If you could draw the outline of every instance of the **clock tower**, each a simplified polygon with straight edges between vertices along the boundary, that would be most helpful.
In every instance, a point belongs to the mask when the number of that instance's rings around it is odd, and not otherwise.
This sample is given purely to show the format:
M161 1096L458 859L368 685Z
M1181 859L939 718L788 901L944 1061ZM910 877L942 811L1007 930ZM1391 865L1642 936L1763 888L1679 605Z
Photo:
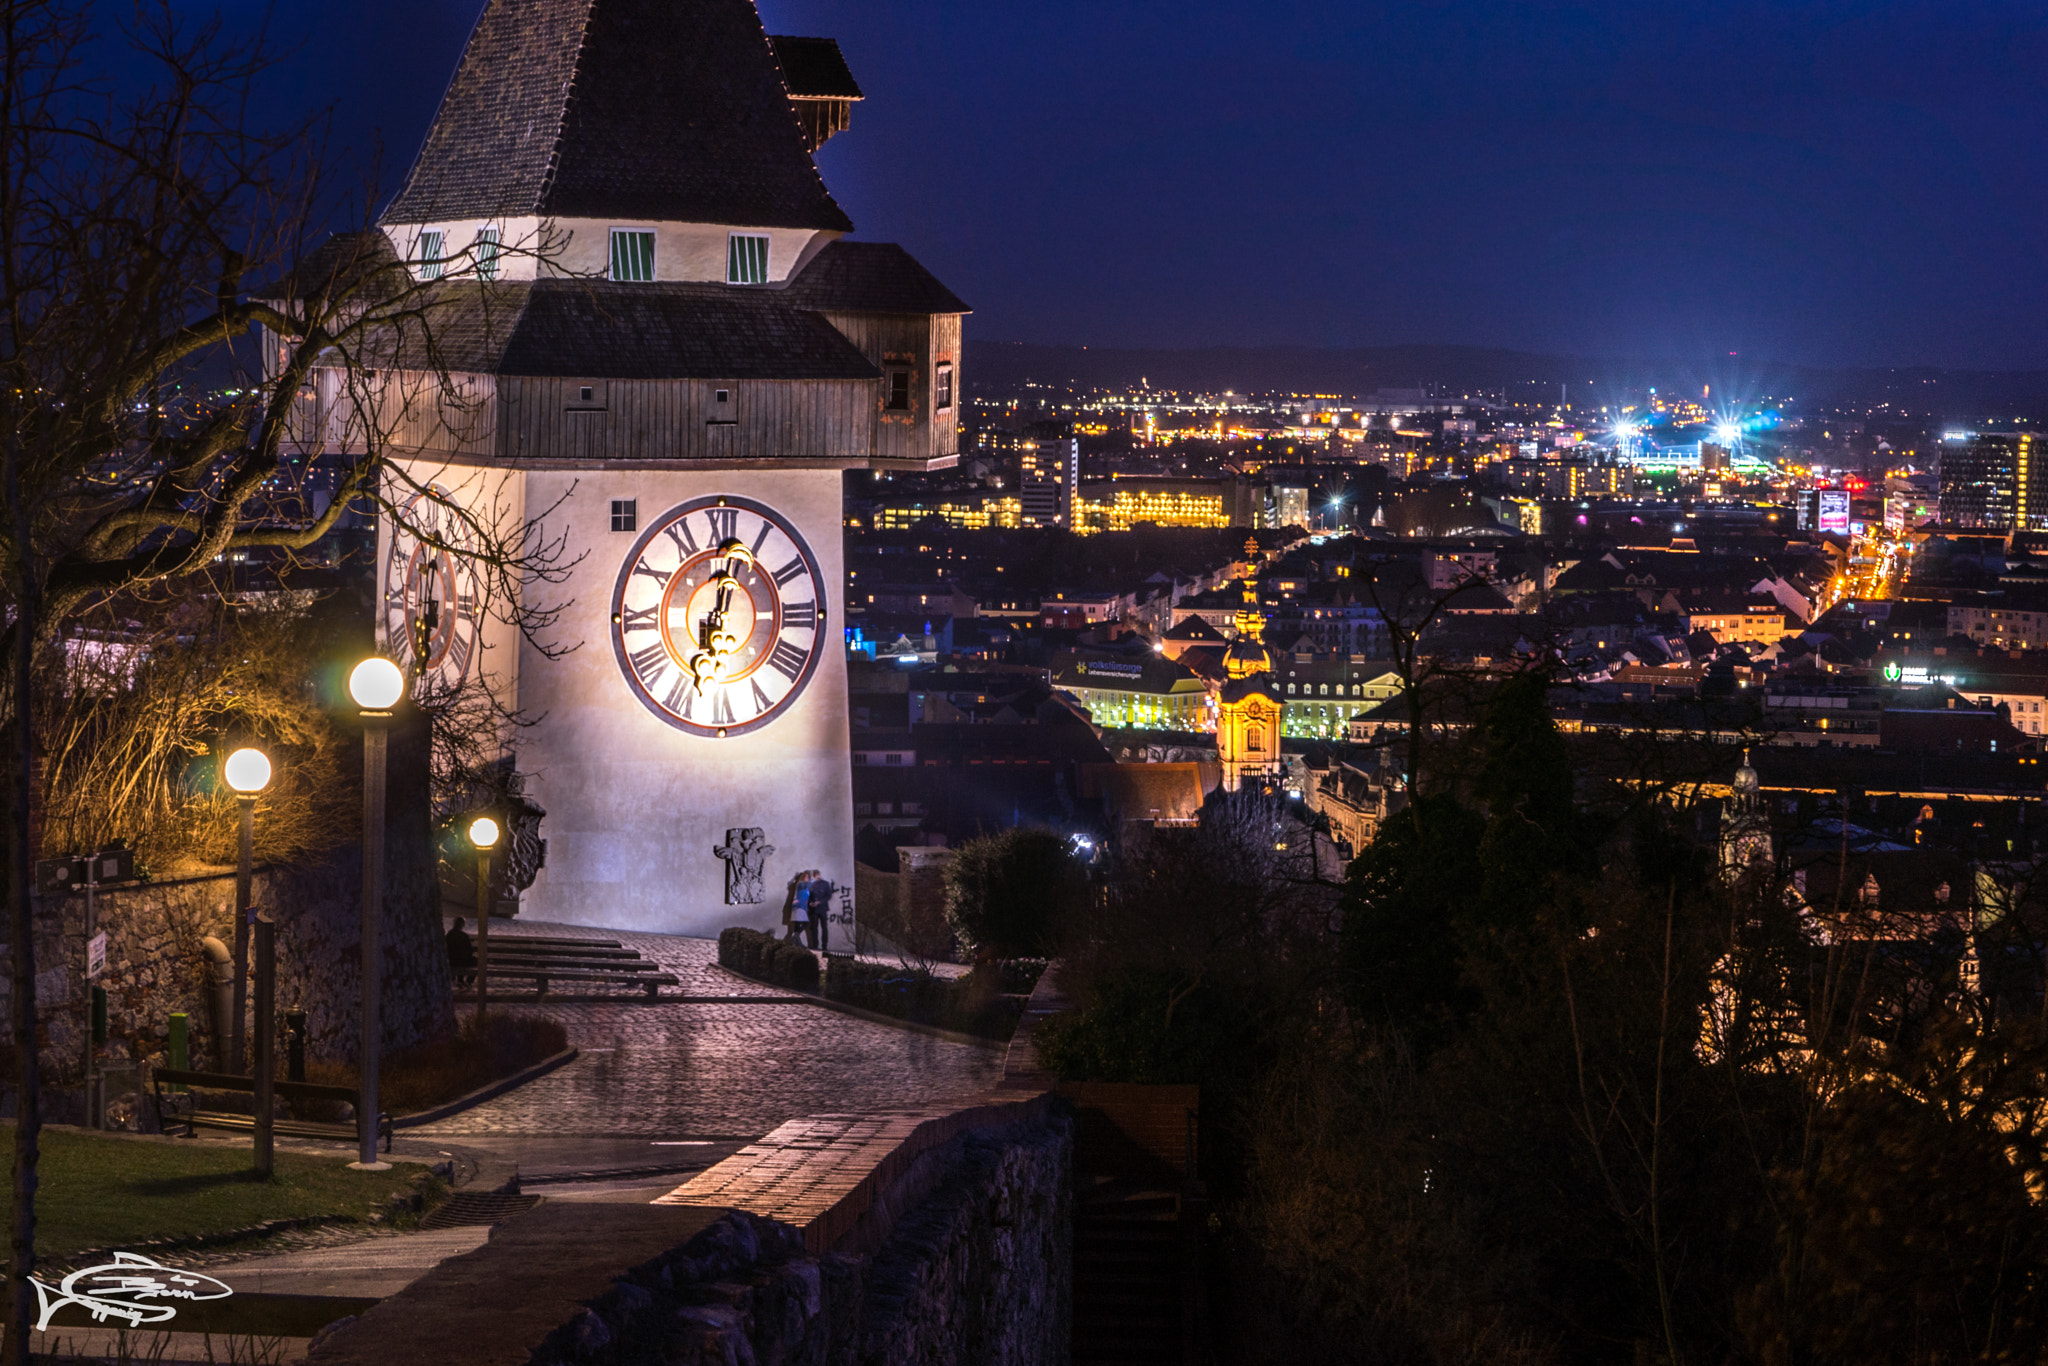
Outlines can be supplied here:
M535 919L703 935L732 924L777 927L788 880L811 869L835 885L833 946L851 943L853 828L843 625L842 472L848 469L930 470L954 463L962 303L897 245L845 240L853 226L820 179L811 152L842 128L861 92L833 41L767 35L750 0L488 0L405 185L380 220L380 250L429 290L426 334L380 382L409 396L392 430L391 506L422 499L422 517L385 518L379 541L380 632L391 657L411 662L419 687L469 682L528 719L508 756L545 812L546 861L521 905ZM510 583L463 561L457 525L434 522L433 505L455 505L486 526L530 525L556 549L553 573ZM550 619L536 640L513 627L516 612Z

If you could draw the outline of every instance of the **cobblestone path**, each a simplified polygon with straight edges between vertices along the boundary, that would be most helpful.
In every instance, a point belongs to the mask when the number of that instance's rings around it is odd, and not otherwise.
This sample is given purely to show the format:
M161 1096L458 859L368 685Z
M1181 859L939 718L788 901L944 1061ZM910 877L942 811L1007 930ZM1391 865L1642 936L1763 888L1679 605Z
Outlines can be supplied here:
M790 1119L813 1113L922 1105L978 1093L998 1080L1004 1052L872 1023L810 1005L772 1004L620 1003L518 1004L492 1008L559 1019L582 1054L575 1062L515 1091L433 1125L409 1131L409 1136L561 1135L753 1138ZM493 944L524 935L616 938L677 975L683 995L776 997L789 993L727 974L716 966L716 943L709 940L519 922L514 930L494 927Z

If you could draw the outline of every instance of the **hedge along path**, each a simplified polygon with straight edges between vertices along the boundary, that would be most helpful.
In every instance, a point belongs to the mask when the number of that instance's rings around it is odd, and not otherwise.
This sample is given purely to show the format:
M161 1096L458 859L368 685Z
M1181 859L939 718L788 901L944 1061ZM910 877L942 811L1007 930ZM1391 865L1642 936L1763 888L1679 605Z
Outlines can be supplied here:
M942 976L927 970L839 956L829 959L821 992L817 984L819 966L813 952L792 941L746 927L731 927L720 933L719 946L720 967L747 980L764 980L809 993L795 1000L879 1024L920 1032L955 1043L981 1047L1005 1048L1023 1008L1023 996L1009 998L971 984L964 975ZM948 1024L982 1025L982 1029L948 1028ZM864 998L864 1005L843 998L848 994ZM870 1007L900 1005L897 1011Z

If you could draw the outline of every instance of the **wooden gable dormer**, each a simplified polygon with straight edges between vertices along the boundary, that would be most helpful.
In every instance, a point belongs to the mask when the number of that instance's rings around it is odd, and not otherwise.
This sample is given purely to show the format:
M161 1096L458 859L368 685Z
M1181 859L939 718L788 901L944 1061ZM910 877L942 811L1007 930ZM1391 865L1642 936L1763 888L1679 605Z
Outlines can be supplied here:
M835 134L849 128L852 104L865 99L835 39L812 37L774 36L770 40L782 71L790 102L802 128L808 148L814 152Z
M963 398L961 383L961 321L971 309L899 245L838 240L819 251L783 293L793 306L819 314L883 372L876 398L875 454L882 458L939 458L958 454L958 416Z

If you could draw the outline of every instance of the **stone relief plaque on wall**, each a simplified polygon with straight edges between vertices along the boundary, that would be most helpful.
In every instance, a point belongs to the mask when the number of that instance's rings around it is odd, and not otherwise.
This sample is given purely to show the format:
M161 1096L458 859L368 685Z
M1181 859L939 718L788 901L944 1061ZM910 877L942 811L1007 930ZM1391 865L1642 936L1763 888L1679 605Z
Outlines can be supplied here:
M764 900L763 888L765 860L775 852L775 847L766 843L763 829L756 827L728 828L725 842L711 851L726 863L726 904L731 905L759 904Z

